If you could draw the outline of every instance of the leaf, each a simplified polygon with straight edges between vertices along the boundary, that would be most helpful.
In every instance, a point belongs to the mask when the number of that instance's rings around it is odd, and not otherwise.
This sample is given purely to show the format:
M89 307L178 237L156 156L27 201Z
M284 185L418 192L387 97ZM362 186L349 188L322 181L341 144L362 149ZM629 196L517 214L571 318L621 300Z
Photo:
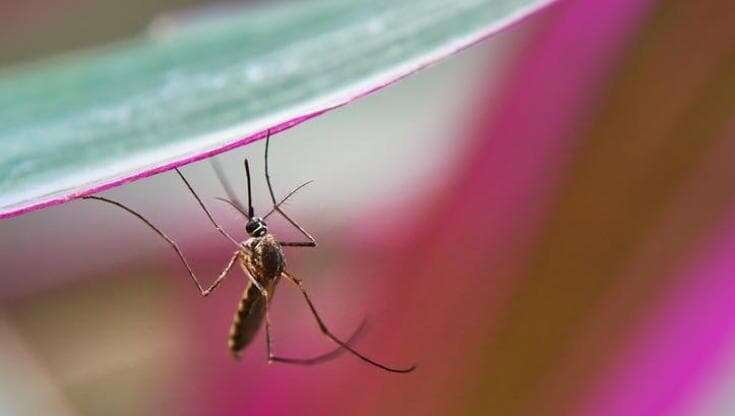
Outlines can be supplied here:
M227 16L172 30L153 31L146 37L101 49L50 59L41 63L0 72L0 218L9 217L130 182L232 149L263 137L266 130L281 131L372 92L487 37L544 6L553 0L441 0L388 1L330 0L247 10Z

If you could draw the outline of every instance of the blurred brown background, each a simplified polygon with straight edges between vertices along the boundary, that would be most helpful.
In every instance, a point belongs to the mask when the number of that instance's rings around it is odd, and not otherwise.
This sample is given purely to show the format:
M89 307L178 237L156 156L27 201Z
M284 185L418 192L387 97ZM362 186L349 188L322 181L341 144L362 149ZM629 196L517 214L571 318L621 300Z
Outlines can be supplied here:
M273 138L272 159L275 186L280 193L310 178L317 182L293 200L287 209L321 240L318 251L289 251L289 263L307 282L320 308L338 333L345 334L366 314L372 326L359 348L392 363L420 362L414 378L391 378L347 356L314 369L266 365L261 335L241 363L232 363L225 348L226 331L243 284L241 276L228 279L221 292L206 300L198 298L173 255L144 227L116 211L78 201L0 222L0 264L4 265L0 301L0 410L20 414L278 414L733 415L735 311L732 307L735 236L733 155L735 68L735 10L728 1L577 1L567 0L465 52L374 95ZM2 3L1 62L19 62L59 51L108 42L141 31L165 10L196 4L192 1L152 5L40 1ZM200 273L214 275L226 260L228 246L219 240L175 176L165 173L107 193L139 209L179 241ZM305 354L327 348L297 294L282 289L273 312L277 350ZM223 193L206 161L183 169L207 201ZM221 156L237 189L242 189L241 160L245 155L260 163L262 143ZM227 228L242 233L242 222L228 207L215 207ZM255 198L262 208L267 196L260 177ZM276 235L290 235L284 224L273 223Z

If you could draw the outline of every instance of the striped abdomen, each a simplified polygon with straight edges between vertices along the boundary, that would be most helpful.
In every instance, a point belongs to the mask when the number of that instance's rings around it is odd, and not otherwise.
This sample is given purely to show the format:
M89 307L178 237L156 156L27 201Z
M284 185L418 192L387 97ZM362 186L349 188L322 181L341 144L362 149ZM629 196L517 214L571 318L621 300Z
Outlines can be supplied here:
M245 290L242 297L237 311L234 317L229 336L229 346L230 350L236 358L239 358L239 354L242 349L249 344L256 334L262 323L265 316L266 300L257 287L250 283Z
M272 302L275 286L284 268L285 264L280 246L270 234L263 237L249 239L245 244L250 248L251 252L243 255L241 259L241 265L245 272L249 274L262 285L269 294ZM242 349L246 347L255 336L262 323L266 313L266 299L252 282L249 282L244 292L230 330L229 347L234 356L238 358Z

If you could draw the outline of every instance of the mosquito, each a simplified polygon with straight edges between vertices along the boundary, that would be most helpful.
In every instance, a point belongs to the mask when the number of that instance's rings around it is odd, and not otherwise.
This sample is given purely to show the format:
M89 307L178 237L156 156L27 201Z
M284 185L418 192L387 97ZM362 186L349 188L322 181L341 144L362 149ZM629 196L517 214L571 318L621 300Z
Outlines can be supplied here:
M116 206L135 216L153 230L173 248L202 296L206 297L218 287L237 262L248 279L230 330L228 346L234 357L239 359L243 350L253 339L265 321L267 361L292 364L310 365L330 360L346 351L369 364L389 372L406 373L413 371L417 366L401 367L388 366L368 357L351 346L365 327L364 319L347 341L343 341L328 328L311 299L301 279L286 270L285 256L282 247L317 247L316 239L282 210L282 204L311 181L298 186L278 202L272 187L268 166L268 154L270 139L270 129L266 133L265 156L265 176L273 207L264 217L255 216L251 187L251 177L248 159L244 159L247 188L247 210L241 205L217 168L217 173L230 199L218 198L237 209L247 220L245 230L250 238L240 242L234 238L218 224L201 199L179 169L175 170L217 231L237 247L224 269L207 288L202 285L176 242L138 212L117 201L99 196L87 196L82 198L102 202ZM287 280L297 287L305 300L321 332L337 345L336 349L311 358L291 358L273 354L269 311L275 289L281 279ZM274 213L278 213L305 237L306 241L279 241L269 232L265 220Z

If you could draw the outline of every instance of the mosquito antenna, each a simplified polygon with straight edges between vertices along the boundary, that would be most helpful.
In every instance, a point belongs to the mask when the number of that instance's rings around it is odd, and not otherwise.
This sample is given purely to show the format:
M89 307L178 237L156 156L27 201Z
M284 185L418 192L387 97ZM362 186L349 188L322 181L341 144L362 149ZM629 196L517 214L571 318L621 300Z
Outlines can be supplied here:
M313 182L313 180L310 180L300 185L291 191L277 204L262 218L266 219L271 215L292 196L297 192L300 190Z
M246 172L247 191L248 201L248 215L247 213L248 218L254 218L254 211L252 202L251 185L251 178L248 159L244 159L244 164Z
M229 199L219 197L215 197L215 199L226 203L234 208L242 215L246 218L249 219L248 215L247 214L243 208L237 203L236 202Z
M310 180L304 183L303 183L295 188L291 191L273 208L263 217L264 220L274 213L278 207L282 206L291 197L300 190L313 182L313 180ZM246 218L249 219L249 218L244 208L237 202L227 198L215 197L216 200L223 202L229 205L238 211L242 215Z

